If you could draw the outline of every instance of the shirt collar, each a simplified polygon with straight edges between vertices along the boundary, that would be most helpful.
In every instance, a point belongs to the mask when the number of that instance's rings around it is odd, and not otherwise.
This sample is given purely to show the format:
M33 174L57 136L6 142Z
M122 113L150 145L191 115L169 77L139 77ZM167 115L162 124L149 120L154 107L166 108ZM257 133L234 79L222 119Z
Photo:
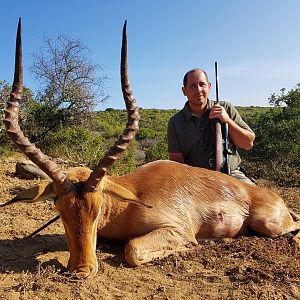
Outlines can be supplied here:
M192 115L193 117L194 115L190 109L189 104L188 106L188 101L187 101L184 106L183 111L186 122L187 122L191 119ZM209 100L208 98L207 105L205 111L206 112L212 108L215 102L213 100Z

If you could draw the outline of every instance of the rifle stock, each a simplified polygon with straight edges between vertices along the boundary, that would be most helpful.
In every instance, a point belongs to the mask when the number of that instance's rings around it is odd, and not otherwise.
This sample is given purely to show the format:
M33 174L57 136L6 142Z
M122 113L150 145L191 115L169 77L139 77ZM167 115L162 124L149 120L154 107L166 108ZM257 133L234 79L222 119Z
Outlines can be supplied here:
M217 171L221 171L223 164L223 149L222 134L222 130L220 121L218 120L219 119L215 120L215 168Z

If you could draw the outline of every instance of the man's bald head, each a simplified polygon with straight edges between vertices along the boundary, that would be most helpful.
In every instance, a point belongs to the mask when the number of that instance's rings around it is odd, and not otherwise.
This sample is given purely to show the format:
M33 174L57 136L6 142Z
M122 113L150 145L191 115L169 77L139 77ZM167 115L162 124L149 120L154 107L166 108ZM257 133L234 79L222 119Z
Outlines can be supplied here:
M188 76L192 73L199 71L200 71L204 74L207 81L208 82L209 82L207 73L204 70L197 68L190 70L184 75L183 81L183 85L185 88L188 82Z

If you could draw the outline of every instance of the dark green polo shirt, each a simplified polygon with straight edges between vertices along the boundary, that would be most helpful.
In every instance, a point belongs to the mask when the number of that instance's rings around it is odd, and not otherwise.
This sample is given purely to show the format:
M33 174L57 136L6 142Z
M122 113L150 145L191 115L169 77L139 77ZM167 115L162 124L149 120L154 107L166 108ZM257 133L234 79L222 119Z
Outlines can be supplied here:
M209 114L211 109L214 104L214 101L208 100L207 108L204 114L200 117L193 115L187 101L183 109L170 118L168 125L168 152L177 153L183 153L184 163L192 166L208 168L209 169L214 169L215 132L212 120L209 119ZM231 119L241 127L245 129L251 130L249 126L245 123L233 105L229 102L221 101L220 103L225 109ZM229 138L229 147L233 154L229 156L229 163L231 170L235 170L241 162L241 159L235 146Z

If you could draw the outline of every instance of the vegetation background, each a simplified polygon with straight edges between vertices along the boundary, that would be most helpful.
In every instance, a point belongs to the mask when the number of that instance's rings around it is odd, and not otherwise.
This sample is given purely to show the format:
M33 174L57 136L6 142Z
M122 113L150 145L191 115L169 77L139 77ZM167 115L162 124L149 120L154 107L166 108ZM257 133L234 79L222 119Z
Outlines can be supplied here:
M242 165L254 179L259 178L269 179L275 181L280 185L299 186L300 182L300 90L299 85L294 89L282 95L272 95L269 101L273 100L275 107L237 107L242 117L256 133L255 145L251 151L240 151L243 161ZM50 156L72 161L79 164L85 164L91 167L97 162L123 131L127 118L126 110L107 109L103 111L94 112L89 114L89 119L81 124L71 124L65 125L60 116L61 111L52 109L36 102L30 97L30 91L24 87L25 98L28 107L22 112L21 125L31 140L46 153ZM139 165L159 159L167 159L167 123L170 118L177 110L140 109L141 118L140 127L136 140L116 163L110 172L114 174L122 174L133 170ZM1 155L7 155L16 150L14 146L7 138L5 132L1 129L0 138L1 143L0 150ZM286 100L292 97L297 96L295 101L291 103ZM2 92L10 89L7 85L2 88ZM279 97L281 101L274 103ZM55 123L55 127L51 127L51 123Z

